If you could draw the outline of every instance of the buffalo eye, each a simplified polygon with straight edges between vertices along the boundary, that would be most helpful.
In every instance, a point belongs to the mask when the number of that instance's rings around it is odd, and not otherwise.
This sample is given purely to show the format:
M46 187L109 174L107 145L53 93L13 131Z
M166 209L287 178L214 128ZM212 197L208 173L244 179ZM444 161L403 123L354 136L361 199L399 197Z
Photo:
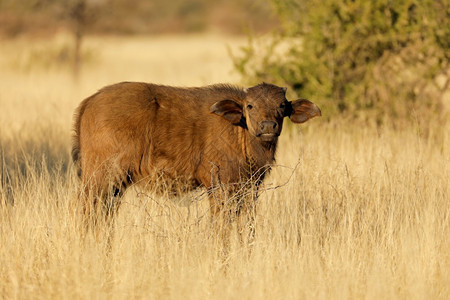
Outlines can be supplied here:
M280 108L284 109L285 107L285 103L284 102L280 104Z
M250 104L248 104L247 106L247 110L248 108L249 110L253 108L254 107Z

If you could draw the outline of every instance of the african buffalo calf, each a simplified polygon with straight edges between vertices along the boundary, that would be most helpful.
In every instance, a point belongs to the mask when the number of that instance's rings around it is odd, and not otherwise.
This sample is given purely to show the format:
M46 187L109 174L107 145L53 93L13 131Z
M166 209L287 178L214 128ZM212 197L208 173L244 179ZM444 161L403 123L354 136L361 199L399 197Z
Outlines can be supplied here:
M203 87L185 88L144 83L124 82L106 87L81 102L75 114L72 156L81 179L80 197L83 201L85 216L89 217L97 210L103 210L109 216L118 206L118 200L129 184L155 185L162 178L167 182L180 183L184 189L202 187L207 188L213 220L221 219L228 223L237 215L247 215L247 227L253 228L253 217L248 218L252 213L260 185L274 160L278 138L282 130L283 118L288 116L293 123L302 123L321 114L319 107L307 100L288 101L285 96L286 88L264 83L245 89L229 85L220 84Z

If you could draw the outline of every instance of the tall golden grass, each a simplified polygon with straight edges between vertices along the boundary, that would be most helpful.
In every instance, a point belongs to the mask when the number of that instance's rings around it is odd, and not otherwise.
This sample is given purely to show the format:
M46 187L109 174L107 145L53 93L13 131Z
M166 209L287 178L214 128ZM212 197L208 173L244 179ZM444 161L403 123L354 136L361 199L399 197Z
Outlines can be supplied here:
M19 40L2 43L0 59L0 142L1 149L0 226L0 298L11 299L111 298L184 299L448 299L450 295L450 127L448 122L430 123L424 129L422 120L397 130L333 118L329 121L315 119L301 126L287 126L280 139L276 166L266 180L257 211L257 235L251 252L233 236L229 257L225 260L217 256L217 247L210 235L208 203L196 194L189 195L194 201L189 208L178 206L164 196L159 197L130 188L125 197L117 219L111 250L104 239L82 238L79 219L73 214L72 205L76 199L78 183L69 157L72 113L78 102L105 84L126 80L136 80L178 85L200 85L217 82L235 82L238 78L230 72L232 67L224 43L236 48L243 43L238 38L192 37L120 38L89 38L84 46L94 54L79 82L75 84L65 66L40 64L39 57L31 55L38 47L57 48L68 41L64 38L46 42Z

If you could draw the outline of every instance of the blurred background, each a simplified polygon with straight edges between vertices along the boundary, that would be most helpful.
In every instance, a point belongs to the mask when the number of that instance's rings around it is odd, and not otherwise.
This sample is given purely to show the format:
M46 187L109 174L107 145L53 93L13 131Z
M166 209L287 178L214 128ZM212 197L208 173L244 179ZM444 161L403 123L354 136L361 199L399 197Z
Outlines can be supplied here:
M43 36L47 36L63 29L72 31L74 26L81 25L86 32L93 34L118 34L122 35L139 34L187 33L211 31L234 34L242 34L249 27L259 32L265 32L273 28L277 21L271 7L269 0L258 1L250 0L191 0L187 1L179 0L166 1L162 0L138 0L132 1L118 0L1 0L2 6L1 23L3 36L14 37L23 34L31 34Z
M12 45L9 53L2 53L2 60L15 70L66 68L76 80L83 80L82 72L94 73L104 66L108 76L98 73L96 77L110 77L97 84L106 84L116 80L138 80L169 84L196 85L223 82L250 84L265 81L290 87L290 95L316 98L329 112L328 116L340 114L377 122L421 117L434 118L448 112L450 105L449 79L450 35L450 9L448 0L404 0L400 1L378 0L371 1L303 0L192 0L188 1L140 0L132 1L116 0L0 0L0 34L3 51Z

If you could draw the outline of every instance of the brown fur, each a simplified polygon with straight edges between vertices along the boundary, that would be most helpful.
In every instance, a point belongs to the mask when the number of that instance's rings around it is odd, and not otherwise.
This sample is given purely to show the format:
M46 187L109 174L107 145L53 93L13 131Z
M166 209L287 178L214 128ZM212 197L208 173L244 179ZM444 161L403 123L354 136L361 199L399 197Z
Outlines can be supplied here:
M248 191L256 190L274 159L278 136L281 132L283 119L286 115L296 122L303 122L319 114L320 110L308 100L286 101L285 89L269 84L261 84L248 89L227 85L216 85L194 88L184 88L141 83L125 82L105 87L82 102L76 111L75 117L72 156L82 183L81 193L86 213L97 203L105 204L112 196L120 196L131 183L154 184L157 178L163 178L169 182L178 182L193 188L204 186L210 193L211 213L215 216L225 211L253 210L255 197L251 197L250 204L240 201ZM225 207L226 199L232 199L235 205L232 209Z

